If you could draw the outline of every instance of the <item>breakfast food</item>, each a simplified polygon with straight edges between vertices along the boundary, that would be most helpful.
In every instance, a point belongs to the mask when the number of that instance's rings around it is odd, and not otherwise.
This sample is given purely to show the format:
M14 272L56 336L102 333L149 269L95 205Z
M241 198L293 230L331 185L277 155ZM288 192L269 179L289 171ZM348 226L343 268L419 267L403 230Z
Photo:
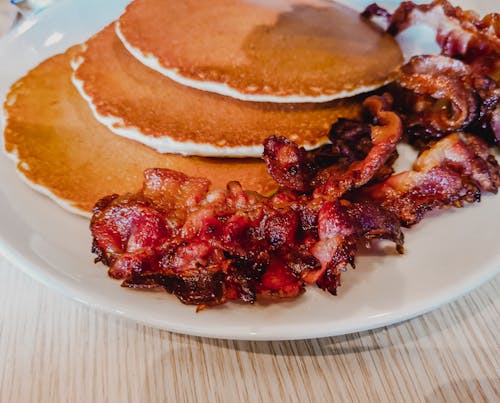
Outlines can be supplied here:
M323 102L373 90L390 81L403 61L400 49L391 36L383 33L353 10L337 3L323 0L276 0L262 1L250 0L180 1L136 0L129 5L116 26L117 32L130 53L142 62L172 79L185 85L248 101L283 102Z
M133 287L164 287L186 303L201 305L219 304L231 299L254 303L257 296L297 297L303 290L304 283L315 283L334 294L340 282L340 271L354 261L357 241L381 238L392 239L401 252L403 239L398 219L391 213L370 202L351 202L343 199L344 194L365 184L388 160L402 134L401 122L395 113L386 111L391 101L382 97L369 97L364 104L380 125L371 125L372 139L378 144L370 150L365 159L344 172L336 172L325 168L327 175L313 174L312 165L299 163L306 158L303 150L284 138L271 137L266 141L264 157L271 175L281 182L281 190L269 199L251 192L245 192L238 182L229 183L226 190L218 190L208 193L208 182L200 178L192 178L167 170L146 170L143 188L138 194L121 196L115 195L104 198L96 206L91 224L94 241L93 248L99 259L110 266L110 275L124 280L126 285ZM294 192L294 181L287 187L287 178L281 175L291 169L310 177L313 187L307 192Z
M233 156L242 157L261 157L263 149L262 142L269 136L285 133L300 145L309 148L314 148L327 142L327 135L331 125L340 117L353 119L360 117L360 99L346 99L320 104L279 104L246 102L186 87L175 82L144 66L127 52L114 32L114 25L110 25L86 42L84 49L74 58L73 64L75 71L73 78L77 87L92 106L97 119L115 133L143 143L161 152L177 153L187 155Z
M109 275L131 288L162 288L199 309L232 300L250 304L262 299L294 298L302 294L307 284L314 284L335 295L344 270L354 263L358 245L378 238L393 241L399 254L403 252L403 227L412 227L431 210L479 201L483 192L497 193L500 182L500 167L490 148L500 140L500 95L498 86L500 17L496 13L481 19L442 0L420 6L405 1L393 14L374 4L363 13L364 17L381 16L387 20L387 35L393 35L430 14L443 54L415 56L401 66L393 82L374 93L325 103L282 103L291 94L284 90L294 80L301 95L319 100L334 93L330 69L323 71L330 90L318 78L319 91L305 92L303 84L314 77L306 67L302 83L292 69L280 79L274 70L273 85L249 89L253 95L272 95L275 102L254 102L221 95L180 84L145 66L151 56L161 62L160 48L168 57L180 51L176 72L189 65L190 74L200 79L196 56L212 55L221 62L218 46L224 34L214 22L214 36L191 42L168 42L183 29L187 36L206 26L207 6L199 3L134 0L122 17L79 47L47 60L13 85L4 107L8 117L5 135L7 151L19 160L18 168L28 180L58 200L87 211L96 199L90 226L96 260L109 266ZM313 50L323 55L325 43L313 36L317 31L331 38L332 29L298 24L296 16L326 15L334 10L349 14L342 7L321 2L277 1L263 8L247 1L218 1L213 4L227 6L228 21L234 24L242 8L267 10L256 14L258 22L271 10L277 24L263 23L264 31L284 25L298 34L310 37ZM246 67L232 62L233 70L221 69L220 63L201 78L209 83L222 77L224 82L248 84L266 69L262 60L287 66L278 48L275 61L265 52L255 60L255 75L243 73ZM215 155L232 155L239 148L241 158L262 141L263 161L245 158L238 160L192 157L159 153L138 142L148 138L165 139L165 151L205 155L207 143ZM393 166L401 141L410 143L420 152L411 169L396 174ZM384 63L396 61L386 35L379 32L382 59L385 81L393 75ZM179 17L179 28L156 18L178 6L169 18ZM194 27L185 27L188 13L200 23ZM300 58L300 65L315 65L315 57ZM216 46L197 55L191 51L199 46ZM236 71L242 73L240 81L228 78ZM165 29L168 35L161 39L153 36ZM380 73L375 62L372 69L374 79ZM150 24L145 27L143 17L150 16ZM362 78L358 88L367 88Z
M226 190L207 192L208 182L201 178L193 178L168 170L147 170L142 190L135 194L113 195L103 198L95 207L91 228L94 237L93 248L98 260L108 265L110 276L123 280L123 286L138 288L163 287L185 303L203 306L221 304L231 299L251 304L258 298L295 298L303 292L305 284L315 284L335 295L341 282L341 272L349 265L353 265L358 243L383 238L395 242L398 252L404 251L401 224L410 225L421 220L424 213L434 208L476 201L481 190L496 192L500 183L500 168L481 139L465 134L453 134L441 140L417 159L413 171L402 173L359 191L387 162L402 134L402 125L397 114L388 110L392 107L390 97L371 96L364 103L373 116L369 128L374 145L363 160L356 161L341 171L337 164L318 170L305 151L284 138L270 138L266 141L264 157L270 173L280 184L280 190L270 198L246 191L236 182L229 183ZM311 187L297 186L296 177L306 178ZM285 174L292 169L297 173L290 178ZM339 132L339 136L350 134Z
M276 185L266 173L265 163L257 159L224 159L188 157L172 154L160 154L145 146L113 134L94 119L90 110L71 82L72 69L69 62L78 50L74 48L65 53L48 59L12 86L4 107L7 117L4 135L6 151L17 161L19 170L32 186L50 196L64 207L80 214L89 215L95 202L105 194L132 192L142 185L142 171L153 166L181 170L190 175L209 177L214 187L223 187L230 180L237 176L248 188L268 193L276 189Z
M281 187L270 199L243 190L237 182L228 183L226 190L207 191L207 184L202 178L193 178L167 170L147 170L142 190L137 193L104 197L96 206L91 224L94 239L93 248L98 260L108 265L110 277L123 279L123 286L145 288L162 287L185 303L196 305L200 308L233 300L248 303L264 298L295 298L304 291L304 285L314 283L333 294L341 283L341 272L354 263L357 243L379 238L393 240L399 253L403 251L403 236L400 227L415 225L430 210L478 201L482 191L496 193L500 184L500 167L486 144L498 138L498 85L483 69L477 69L477 60L471 56L466 63L445 55L438 56L416 56L404 65L396 82L387 89L394 95L372 96L364 101L367 112L363 121L341 120L331 128L329 145L308 152L284 137L269 137L264 144L264 157L270 174ZM391 166L396 156L396 146L403 138L412 140L423 150L411 170L393 175ZM388 12L373 5L367 12L393 18ZM405 3L393 15L415 8L411 3ZM452 7L446 2L438 1L434 6ZM488 50L488 60L499 55ZM474 52L478 59L482 52Z
M441 48L443 55L462 59L474 69L486 73L495 74L498 79L500 64L498 56L500 50L500 13L490 13L481 18L473 10L463 10L459 7L455 7L446 0L435 0L431 3L418 5L412 2L406 2L399 7L392 14L375 4L369 5L362 15L369 18L375 15L382 16L387 19L387 32L392 35L396 35L414 25L423 24L431 26L436 32L436 41Z
M412 2L405 2L392 14L375 4L368 7L363 14L365 17L382 16L387 20L387 31L394 36L415 24L426 24L436 29L436 40L442 50L441 55L423 55L414 58L402 68L402 73L398 79L400 89L397 102L404 118L410 134L414 139L426 141L459 130L467 130L486 138L491 142L498 143L500 139L500 90L497 85L500 80L500 13L490 13L481 18L473 11L465 11L458 7L453 7L447 0L436 0L429 4L417 5ZM441 99L450 102L450 109L446 104L440 105Z

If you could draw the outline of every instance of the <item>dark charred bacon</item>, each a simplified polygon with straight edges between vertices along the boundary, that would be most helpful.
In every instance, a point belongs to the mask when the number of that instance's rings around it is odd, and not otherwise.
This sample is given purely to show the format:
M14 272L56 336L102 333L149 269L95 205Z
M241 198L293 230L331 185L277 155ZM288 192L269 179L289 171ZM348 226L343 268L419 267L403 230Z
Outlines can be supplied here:
M375 176L391 157L395 151L397 144L400 140L402 135L402 124L398 115L390 110L392 106L392 98L388 93L381 96L372 96L366 99L363 104L373 117L377 124L370 125L370 132L372 143L372 147L363 160L356 161L349 165L346 170L342 170L336 165L319 172L314 181L315 188L314 195L324 197L328 195L329 198L339 198L347 192L366 184Z
M328 136L332 144L324 146L333 148L334 152L337 157L336 164L346 170L348 166L354 162L365 159L372 147L371 127L370 123L344 119L339 119L339 121L333 125ZM395 150L372 178L372 181L377 182L384 180L394 173L393 164L398 157L398 152ZM323 156L325 153L320 149L310 151L314 158L315 164L322 168L328 166L323 161ZM322 181L319 175L315 181L320 184ZM333 166L333 163L328 164Z
M371 132L371 125L367 122L341 118L331 126L328 136L330 143L316 149L308 151L308 156L319 169L325 168L334 164L342 166L346 169L352 163L364 159L372 147Z
M425 213L433 209L452 205L459 207L465 202L471 202L478 201L482 190L496 193L500 184L500 168L495 158L491 155L487 146L484 141L473 135L462 133L453 133L437 142L434 146L422 153L415 162L412 170L395 175L383 182L364 189L362 193L364 197L381 205L396 214L404 225L409 226L419 222L423 217Z
M483 101L480 107L478 119L471 124L466 130L479 135L484 138L489 142L496 144L500 144L500 88L496 87L491 88L489 92L484 94Z
M369 123L346 119L340 118L331 128L328 137L339 158L345 159L347 163L351 163L355 161L364 159L372 147L371 136L371 127Z
M381 96L372 96L366 99L363 106L372 117L374 124L349 120L341 120L332 127L330 133L331 144L309 152L283 137L269 137L264 144L264 157L270 174L279 185L283 189L306 193L310 193L313 189L316 196L322 194L332 198L338 198L350 190L363 185L375 177L386 177L392 173L392 169L386 163L394 160L396 146L402 136L402 125L399 116L391 111L392 103L392 98L388 93ZM323 165L327 165L323 169L319 169Z
M442 50L442 54L451 57L457 57L472 65L476 71L489 74L499 69L500 39L500 13L491 13L480 19L477 13L463 10L459 7L455 7L445 0L436 0L429 4L418 5L410 1L402 2L392 15L386 10L374 4L368 6L362 15L367 18L374 16L381 16L387 19L387 30L391 35L396 35L413 25L421 23L429 25L436 30L436 39Z

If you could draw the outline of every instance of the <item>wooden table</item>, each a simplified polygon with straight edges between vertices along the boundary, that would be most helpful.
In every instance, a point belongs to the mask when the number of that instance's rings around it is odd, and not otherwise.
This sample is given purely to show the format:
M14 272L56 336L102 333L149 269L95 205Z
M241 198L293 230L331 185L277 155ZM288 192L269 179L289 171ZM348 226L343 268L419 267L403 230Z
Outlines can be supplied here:
M92 310L42 286L2 259L0 263L0 402L155 402L160 401L183 402L259 402L402 401L491 402L500 401L500 368L499 339L500 277L452 303L413 320L376 330L343 336L311 340L275 342L254 342L215 340L175 334L140 325Z
M499 349L500 319L500 276L455 302L413 320L376 330L336 337L313 340L274 342L254 342L215 340L175 334L140 325L92 310L37 283L0 257L0 402L161 402L255 402L406 401L489 402L500 401L500 354ZM0 14L6 9L7 0L0 0Z

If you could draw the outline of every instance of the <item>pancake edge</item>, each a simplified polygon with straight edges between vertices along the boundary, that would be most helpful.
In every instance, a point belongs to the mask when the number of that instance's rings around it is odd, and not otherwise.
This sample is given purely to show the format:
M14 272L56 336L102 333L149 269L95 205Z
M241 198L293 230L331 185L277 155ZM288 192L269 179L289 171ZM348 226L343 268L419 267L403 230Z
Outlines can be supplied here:
M203 91L210 92L244 101L259 102L282 103L322 103L345 98L351 97L376 90L394 81L394 78L389 78L383 82L369 86L361 86L354 90L350 91L341 91L331 95L309 96L294 95L280 96L261 94L253 94L243 93L224 83L213 81L204 81L192 79L179 74L178 69L168 69L161 65L158 59L151 54L145 54L139 49L131 45L126 39L120 29L120 23L116 20L115 27L115 31L118 37L129 53L144 65L154 70L180 84Z
M71 213L87 219L91 219L91 212L77 207L69 200L59 197L46 187L29 179L20 168L23 163L29 171L29 164L19 159L18 146L15 147L12 152L8 152L6 148L5 137L5 130L7 129L8 113L5 107L10 89L2 103L2 108L0 108L0 126L2 129L2 145L5 156L15 163L16 172L23 183L34 191L43 195L65 210Z
M186 156L216 157L223 158L261 158L264 150L263 145L244 146L232 147L218 147L208 143L197 143L190 141L183 142L177 141L166 135L159 137L145 136L136 126L127 126L121 117L110 115L107 116L100 114L94 104L92 97L85 92L84 86L84 82L76 77L76 73L83 60L80 54L71 59L71 66L73 70L71 81L81 96L88 104L96 120L102 124L115 134L143 144L163 154L168 153ZM303 146L307 150L313 149L325 144L328 140L325 138L321 142Z

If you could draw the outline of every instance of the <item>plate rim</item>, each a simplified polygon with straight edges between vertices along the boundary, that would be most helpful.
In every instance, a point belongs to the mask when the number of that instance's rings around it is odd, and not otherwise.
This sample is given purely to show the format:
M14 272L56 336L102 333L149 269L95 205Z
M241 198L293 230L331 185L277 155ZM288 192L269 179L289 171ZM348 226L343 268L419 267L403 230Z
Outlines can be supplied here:
M265 331L234 334L230 331L220 331L206 330L184 326L171 326L163 321L155 321L141 319L135 311L129 312L112 308L105 296L94 302L88 300L79 287L69 286L50 270L43 268L16 250L0 232L0 255L31 278L65 297L82 304L92 309L138 323L180 334L218 339L254 341L277 341L313 339L338 336L371 330L400 323L434 310L459 298L491 280L500 274L500 264L491 263L491 268L485 269L486 275L482 271L473 276L454 284L450 288L457 290L453 292L442 292L435 295L424 304L418 303L411 304L412 309L399 309L370 320L364 325L355 327L349 326L337 328L333 330L322 329L321 331L305 331L293 334L275 334Z
M0 254L15 267L45 286L72 300L79 302L92 309L124 319L173 332L195 336L222 339L266 341L310 339L342 335L374 329L405 321L435 309L458 298L492 279L500 273L500 255L486 264L481 271L477 271L458 282L444 288L422 304L422 301L405 304L405 309L400 308L368 320L361 326L346 325L347 321L343 320L344 326L333 329L323 327L310 329L306 327L302 327L290 334L286 328L283 333L263 328L257 332L234 333L231 329L225 331L217 328L206 329L187 325L176 325L170 321L140 318L136 309L126 311L114 309L110 303L114 298L102 295L92 301L87 298L83 288L76 284L72 284L52 269L48 263L37 263L33 257L21 253L3 231L0 231ZM54 5L37 15L32 17L38 24L57 10L72 4L67 0ZM13 31L0 41L14 40L19 34ZM2 158L9 159L4 147L4 139L2 134L1 142L3 150ZM13 164L10 160L6 163Z

